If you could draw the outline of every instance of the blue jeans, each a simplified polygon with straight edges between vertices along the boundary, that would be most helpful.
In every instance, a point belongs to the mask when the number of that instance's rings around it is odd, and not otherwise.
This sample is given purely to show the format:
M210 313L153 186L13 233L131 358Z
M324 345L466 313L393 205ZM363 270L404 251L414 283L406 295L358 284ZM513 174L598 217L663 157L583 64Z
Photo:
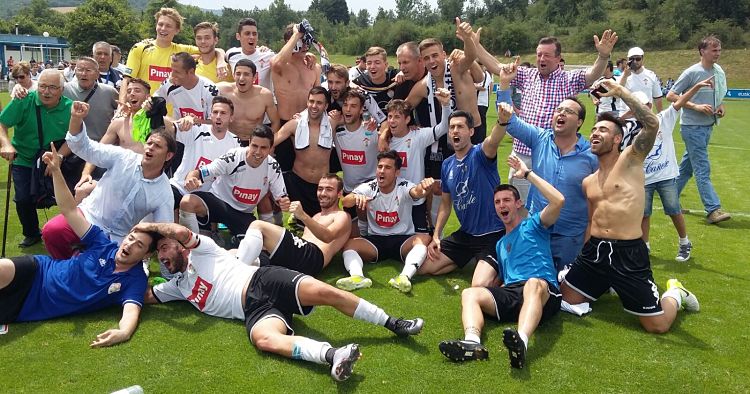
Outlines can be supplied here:
M649 218L652 214L653 197L655 190L659 195L666 215L673 216L681 213L681 208L679 199L679 195L676 182L676 178L673 178L645 185L645 201L644 216Z
M681 194L688 181L695 175L698 191L706 212L710 213L721 207L719 198L712 184L710 177L710 164L707 149L712 132L712 126L681 125L680 130L683 140L686 146L686 150L682 158L679 169L680 173L677 179L678 192Z

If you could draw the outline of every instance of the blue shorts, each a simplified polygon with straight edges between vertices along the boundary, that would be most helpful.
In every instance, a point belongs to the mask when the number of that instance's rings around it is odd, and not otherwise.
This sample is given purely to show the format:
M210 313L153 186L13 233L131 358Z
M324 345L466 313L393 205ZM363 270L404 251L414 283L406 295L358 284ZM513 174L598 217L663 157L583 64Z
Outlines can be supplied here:
M654 191L658 193L662 202L665 214L671 216L681 213L681 207L679 199L679 195L676 178L656 182L651 184L645 185L645 200L644 217L650 217L652 213L652 207Z

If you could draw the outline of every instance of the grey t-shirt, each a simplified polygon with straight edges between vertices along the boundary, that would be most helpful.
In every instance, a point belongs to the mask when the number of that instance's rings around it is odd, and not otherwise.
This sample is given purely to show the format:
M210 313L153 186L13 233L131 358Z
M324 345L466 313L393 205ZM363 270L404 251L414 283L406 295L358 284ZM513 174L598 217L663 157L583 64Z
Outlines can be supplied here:
M102 138L110 124L117 106L118 91L111 86L102 83L98 83L98 87L88 102L90 106L89 112L84 121L86 125L87 134L91 140L99 141ZM63 95L71 100L80 101L84 101L89 94L93 89L84 90L80 89L78 82L74 80L65 84Z
M706 70L700 63L696 63L685 70L674 84L671 91L677 94L681 94L687 91L697 83L714 75L713 68ZM697 126L709 126L714 124L716 119L714 115L707 115L701 112L682 107L681 124ZM708 104L715 106L715 87L702 87L692 98L690 101L696 104Z

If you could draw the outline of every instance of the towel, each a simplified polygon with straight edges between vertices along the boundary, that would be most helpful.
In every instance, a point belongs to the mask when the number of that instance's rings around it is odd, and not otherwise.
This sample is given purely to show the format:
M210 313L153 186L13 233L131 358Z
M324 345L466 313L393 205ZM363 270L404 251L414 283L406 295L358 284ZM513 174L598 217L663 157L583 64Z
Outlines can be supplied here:
M580 316L591 312L592 310L587 302L582 303L578 304L570 304L563 300L561 303L561 310L575 315Z
M726 95L728 90L725 72L723 70L718 64L713 64L714 75L715 97L715 107L717 107L722 103L723 99Z
M309 136L308 111L304 110L301 114L295 131L294 146L296 150L302 150L310 146ZM318 146L325 149L331 149L333 145L333 134L328 115L324 113L321 120L320 131L318 141Z

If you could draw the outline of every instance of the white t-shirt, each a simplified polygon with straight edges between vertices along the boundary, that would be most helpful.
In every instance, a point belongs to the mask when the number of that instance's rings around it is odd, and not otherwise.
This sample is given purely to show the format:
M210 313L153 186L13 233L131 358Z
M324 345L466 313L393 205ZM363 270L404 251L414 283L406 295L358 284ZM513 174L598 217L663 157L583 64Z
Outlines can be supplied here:
M411 217L414 201L408 193L415 185L407 180L401 178L397 178L395 188L388 194L381 193L376 180L371 181L360 185L354 189L353 193L372 198L367 204L368 229L370 235L410 235L414 234L414 225Z
M210 192L238 211L250 213L270 189L275 200L287 195L286 188L279 164L270 155L256 168L249 166L245 161L248 148L233 148L209 164L203 167L204 177L215 177Z
M271 59L275 56L275 52L271 51L261 52L257 49L253 54L249 55L244 54L241 47L234 47L226 51L226 60L230 65L233 72L238 61L242 59L250 59L256 66L256 75L255 84L265 87L273 92L273 86L271 76Z
M244 311L242 305L242 297L250 280L258 268L243 264L227 251L221 248L211 239L205 236L199 236L199 245L190 251L186 269L184 273L178 273L169 281L153 287L154 296L161 302L167 302L177 300L187 300L202 312L212 316L224 318L244 319Z
M218 95L218 89L212 81L202 76L198 76L199 82L191 89L187 89L183 86L173 85L167 77L154 95L165 98L168 104L173 105L173 119L179 119L189 115L193 115L201 119L209 119L211 111L212 99Z
M349 81L352 81L361 75L367 75L369 71L365 70L360 70L358 67L354 66L356 67L352 67L348 70L349 76Z
M378 136L377 132L368 131L364 126L360 126L360 128L354 131L349 131L342 127L335 134L335 145L343 171L344 191L348 193L361 184L374 178L377 165L378 146L377 148Z
M189 130L185 132L177 131L176 136L176 140L185 145L182 161L180 165L174 173L170 183L179 190L183 195L189 192L184 188L185 179L190 171L196 170L212 162L217 158L234 148L239 147L239 142L236 136L232 132L227 132L223 139L220 140L215 137L211 131L212 127L209 123L204 125L194 126ZM203 179L203 185L195 191L206 191L210 190L214 177L208 177Z
M657 115L659 119L659 128L654 145L644 161L645 183L646 185L665 180L673 179L679 177L679 166L677 161L673 138L673 131L679 116L679 111L675 110L673 106L669 105L667 109L664 110Z
M640 91L646 94L652 103L655 98L661 98L663 96L658 78L654 72L643 67L642 71L639 74L633 73L628 77L625 87L632 92ZM628 107L621 99L617 104L619 110L621 114L628 110Z
M477 101L477 105L480 106L488 107L489 105L490 88L491 88L493 81L492 75L488 71L484 71L484 79L482 83L483 89L478 91Z

